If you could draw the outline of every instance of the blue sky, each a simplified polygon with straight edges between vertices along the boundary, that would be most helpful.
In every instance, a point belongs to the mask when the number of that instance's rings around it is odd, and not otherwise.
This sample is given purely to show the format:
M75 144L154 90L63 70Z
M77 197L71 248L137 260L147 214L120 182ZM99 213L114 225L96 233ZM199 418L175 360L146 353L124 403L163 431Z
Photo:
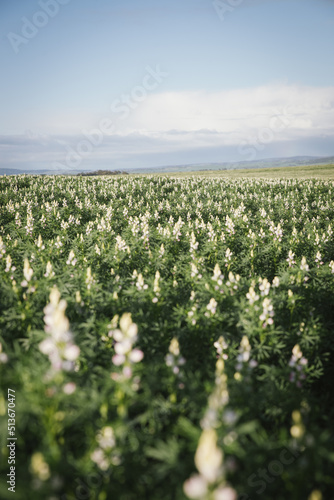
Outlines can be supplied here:
M324 156L334 154L334 0L148 0L38 0L2 0L0 6L0 56L1 66L0 167L25 169L76 170L95 168L135 168L174 164L233 161L301 155Z

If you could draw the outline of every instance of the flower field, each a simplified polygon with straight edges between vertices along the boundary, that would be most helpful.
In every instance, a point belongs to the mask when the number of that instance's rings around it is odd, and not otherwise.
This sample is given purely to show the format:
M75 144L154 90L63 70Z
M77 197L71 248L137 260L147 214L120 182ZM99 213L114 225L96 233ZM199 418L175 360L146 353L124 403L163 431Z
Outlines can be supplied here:
M334 181L322 180L225 179L200 175L176 178L161 176L104 178L23 176L0 177L0 281L1 471L0 498L59 500L192 500L329 500L334 497L334 391L333 387L334 323ZM11 489L8 440L15 421L15 495ZM16 392L10 399L8 389Z

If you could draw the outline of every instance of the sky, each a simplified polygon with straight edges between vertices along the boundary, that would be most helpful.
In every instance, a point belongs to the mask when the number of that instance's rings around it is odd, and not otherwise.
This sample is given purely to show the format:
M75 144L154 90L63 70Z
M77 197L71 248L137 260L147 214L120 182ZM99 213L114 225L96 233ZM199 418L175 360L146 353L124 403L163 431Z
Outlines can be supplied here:
M334 156L334 0L141 0L0 0L0 168L78 172L98 168L123 170L181 164L259 160L265 158L299 156Z

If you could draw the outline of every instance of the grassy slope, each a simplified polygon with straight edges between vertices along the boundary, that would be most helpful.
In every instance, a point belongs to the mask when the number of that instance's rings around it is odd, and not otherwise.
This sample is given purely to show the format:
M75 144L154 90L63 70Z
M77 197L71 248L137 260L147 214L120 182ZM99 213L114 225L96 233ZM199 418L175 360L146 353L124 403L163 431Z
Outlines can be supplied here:
M202 175L212 177L237 178L244 177L257 178L255 177L270 178L317 178L325 180L334 180L334 164L329 164L327 165L313 165L290 167L271 168L249 169L244 169L220 171L211 171L213 170L190 172L182 172L164 173L163 175L177 176Z

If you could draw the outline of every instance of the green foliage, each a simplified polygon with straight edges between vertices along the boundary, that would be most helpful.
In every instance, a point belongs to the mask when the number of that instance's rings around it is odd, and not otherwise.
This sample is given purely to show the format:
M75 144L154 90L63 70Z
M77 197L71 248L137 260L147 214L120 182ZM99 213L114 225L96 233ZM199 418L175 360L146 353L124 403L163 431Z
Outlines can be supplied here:
M333 497L334 425L333 360L334 299L333 182L316 180L230 179L202 177L44 177L38 176L0 177L0 316L1 436L1 476L8 474L7 388L15 390L16 416L16 498L59 500L76 499L165 500L186 499L183 484L197 471L194 461L210 396L215 392L217 352L213 344L222 336L226 342L224 366L229 401L221 409L216 430L220 449L224 452L224 475L242 499L307 499L313 490L321 490L324 499ZM59 370L40 345L58 328L65 330L63 347L79 347L81 354ZM125 358L117 358L121 336L132 339ZM247 337L251 354L243 356L240 344ZM178 339L180 354L171 352L171 339ZM0 498L12 498L2 481ZM50 291L59 290L59 299L51 298ZM130 323L139 331L131 337ZM46 323L51 315L53 323L48 330ZM131 361L129 352L137 356L137 362Z

